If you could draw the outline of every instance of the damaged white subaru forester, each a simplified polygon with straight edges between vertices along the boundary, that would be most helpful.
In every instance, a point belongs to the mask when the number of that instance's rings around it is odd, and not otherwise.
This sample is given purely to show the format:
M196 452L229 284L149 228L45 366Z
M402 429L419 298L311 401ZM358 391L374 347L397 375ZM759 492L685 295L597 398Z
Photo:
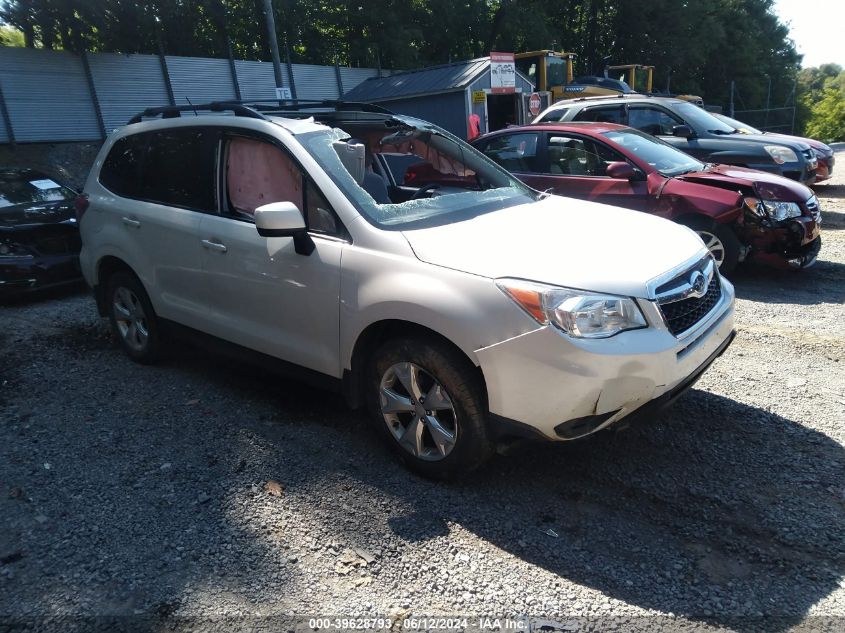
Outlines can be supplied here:
M110 136L99 153L77 208L80 218L82 271L127 355L143 364L155 361L167 331L177 330L207 341L223 341L307 379L343 391L351 407L366 406L390 446L414 471L442 479L481 465L499 441L515 435L567 441L603 429L635 411L649 411L678 397L724 351L734 336L734 289L718 272L702 241L691 230L654 216L535 192L458 138L433 125L375 108L275 108L218 103L147 110Z

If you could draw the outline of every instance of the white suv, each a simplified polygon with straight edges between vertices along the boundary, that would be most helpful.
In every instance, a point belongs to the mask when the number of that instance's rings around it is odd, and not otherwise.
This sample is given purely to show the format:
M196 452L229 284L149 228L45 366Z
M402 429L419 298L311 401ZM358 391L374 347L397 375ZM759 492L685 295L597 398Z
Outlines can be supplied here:
M667 403L689 386L732 341L734 292L730 283L720 277L702 241L689 229L650 215L535 192L458 138L418 119L376 111L270 112L238 105L210 104L196 108L231 111L232 115L179 116L182 106L147 111L111 135L99 153L85 188L89 206L79 204L83 273L128 356L144 364L155 360L166 326L214 337L280 361L278 366L342 391L352 407L366 405L389 443L410 467L428 476L445 477L480 465L498 441L514 435L567 441L600 430L646 405Z

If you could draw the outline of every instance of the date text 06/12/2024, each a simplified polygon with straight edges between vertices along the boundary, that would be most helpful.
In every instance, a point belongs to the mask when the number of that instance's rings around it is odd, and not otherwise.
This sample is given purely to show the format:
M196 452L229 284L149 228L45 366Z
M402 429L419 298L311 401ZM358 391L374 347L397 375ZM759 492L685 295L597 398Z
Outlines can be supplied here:
M468 629L472 630L495 631L528 631L530 627L527 621L519 618L479 617L472 618L466 617L407 617L401 620L402 628L411 631L464 631ZM394 628L394 621L390 618L352 618L323 617L309 619L308 625L311 630L389 630Z

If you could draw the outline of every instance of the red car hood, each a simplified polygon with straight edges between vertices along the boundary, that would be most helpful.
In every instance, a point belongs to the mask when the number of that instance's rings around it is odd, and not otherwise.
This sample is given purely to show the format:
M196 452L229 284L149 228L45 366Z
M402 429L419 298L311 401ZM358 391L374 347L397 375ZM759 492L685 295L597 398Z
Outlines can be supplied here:
M798 182L771 173L740 167L728 165L710 165L706 170L684 174L676 178L680 180L724 187L735 185L737 189L744 187L751 187L761 199L800 202L804 202L813 195L811 190Z

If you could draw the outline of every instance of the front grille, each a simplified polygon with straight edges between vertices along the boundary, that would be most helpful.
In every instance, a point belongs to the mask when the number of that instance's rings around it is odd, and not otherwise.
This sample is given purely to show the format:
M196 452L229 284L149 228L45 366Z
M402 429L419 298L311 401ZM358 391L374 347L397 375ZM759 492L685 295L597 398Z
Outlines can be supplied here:
M807 200L805 204L807 209L812 217L817 223L821 223L821 209L817 197L814 195Z
M702 297L692 297L673 302L659 305L666 321L669 331L676 336L691 328L711 312L721 298L722 292L719 275L715 272L706 292Z

